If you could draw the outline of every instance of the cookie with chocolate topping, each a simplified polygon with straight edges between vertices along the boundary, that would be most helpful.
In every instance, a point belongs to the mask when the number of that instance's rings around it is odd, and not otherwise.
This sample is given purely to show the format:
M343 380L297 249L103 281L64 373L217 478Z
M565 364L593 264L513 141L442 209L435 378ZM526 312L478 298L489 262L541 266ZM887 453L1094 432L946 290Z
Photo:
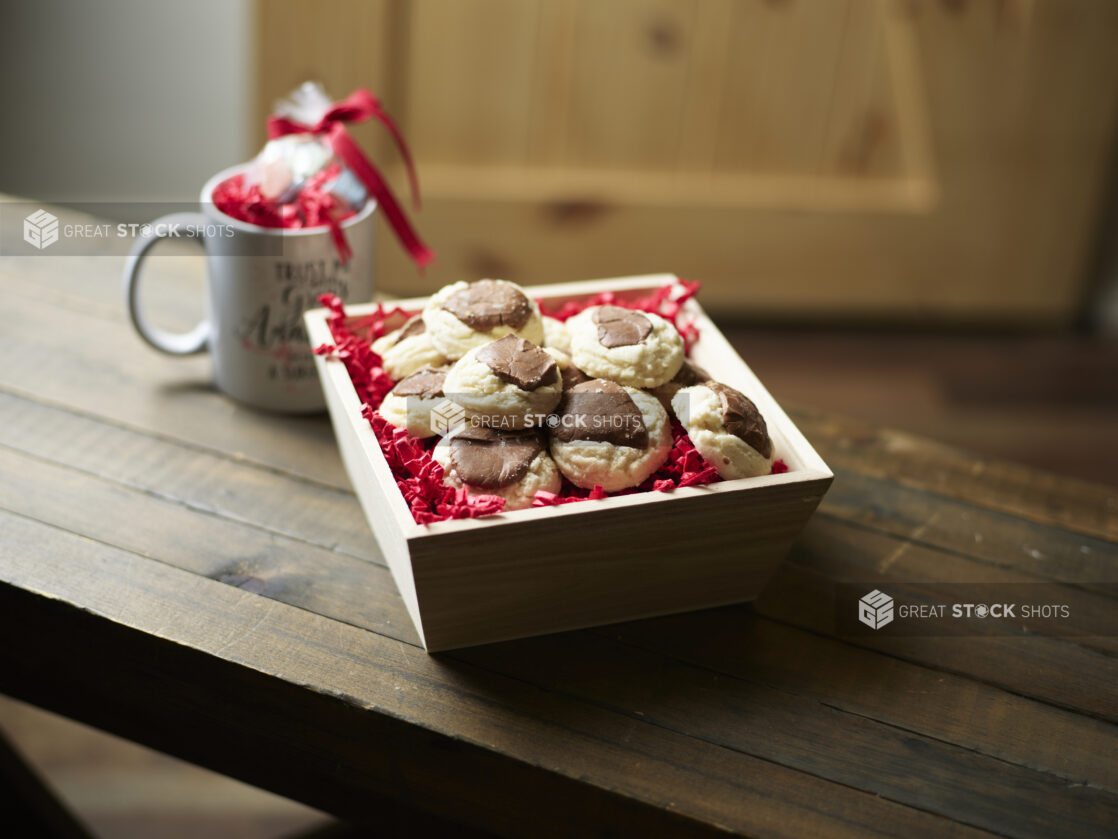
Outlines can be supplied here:
M384 369L392 379L400 380L425 367L439 367L447 364L447 358L434 346L421 315L414 315L402 327L386 334L373 342L372 348L382 359Z
M440 442L432 452L434 460L443 467L446 482L455 487L465 487L470 495L497 495L506 499L506 511L530 507L537 491L556 493L561 489L561 478L554 462L547 452L540 431L501 432L490 428L468 425Z
M680 389L696 385L711 379L710 375L700 366L689 360L685 359L679 370L672 379L660 386L651 389L651 393L658 398L669 414L674 416L674 412L671 406L671 400Z
M684 360L684 347L682 338L672 324L654 313L628 309L612 305L603 305L589 308L565 322L570 336L571 356L574 365L591 376L615 381L630 387L654 388L662 385L676 375Z
M548 349L557 349L569 355L570 351L570 336L565 323L555 318L544 315L542 319L544 334L543 348Z
M589 381L591 381L591 377L587 375L576 367L571 362L565 365L567 366L560 365L560 372L564 390L568 390L579 384Z
M552 456L563 475L577 486L590 489L599 484L608 492L639 485L663 465L669 454L672 442L667 414L657 400L647 392L600 379L594 379L574 385L564 393L553 418L548 422Z
M562 391L562 382L556 358L523 338L509 334L502 338L471 350L450 369L444 388L447 397L465 408L468 416L487 426L504 429L539 427L558 402Z
M423 319L434 346L449 359L460 359L470 350L511 334L525 338L538 346L543 342L544 330L538 305L516 284L502 280L484 279L472 283L460 282L442 288L431 297L423 312Z
M567 390L577 384L590 380L590 377L573 365L568 353L553 346L545 346L541 348L555 359L559 369L563 385L563 389Z
M672 399L672 408L701 456L716 468L720 476L726 479L752 477L770 474L774 460L773 445L764 419L754 402L738 390L717 382L707 381L700 384L680 389Z
M425 367L397 382L392 391L386 395L378 409L380 414L393 426L405 428L411 435L421 439L436 435L431 426L431 409L444 399L444 384L448 367L435 368Z

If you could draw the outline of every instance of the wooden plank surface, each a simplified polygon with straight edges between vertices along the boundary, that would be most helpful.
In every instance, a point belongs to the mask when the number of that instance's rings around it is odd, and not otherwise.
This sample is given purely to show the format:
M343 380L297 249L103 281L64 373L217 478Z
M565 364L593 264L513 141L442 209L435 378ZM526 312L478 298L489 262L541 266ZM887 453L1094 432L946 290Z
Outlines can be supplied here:
M379 802L397 801L509 836L628 835L869 836L1109 836L1118 818L1118 665L1114 637L837 638L823 603L839 580L913 583L1030 581L1052 585L1071 603L1105 622L1118 572L1114 491L972 456L915 437L807 412L795 418L836 472L835 487L758 603L429 656L424 653L338 462L330 428L323 418L285 420L238 408L205 386L206 360L175 361L147 353L124 325L113 266L44 259L6 262L0 275L0 305L21 313L0 331L0 352L14 360L0 368L0 620L6 643L0 651L0 690L346 817L373 820ZM154 291L171 310L186 304L189 289L171 275Z
M34 662L4 652L4 690L63 711L80 711L96 725L114 717L121 732L166 748L170 742L187 757L298 797L343 815L370 817L362 793L394 790L469 821L488 819L495 830L521 835L570 835L574 828L601 834L654 825L702 836L727 826L750 833L767 826L769 835L798 835L823 829L857 835L888 832L890 820L901 819L918 834L941 829L943 819L656 726L582 703L510 678L430 656L399 640L352 627L103 545L85 549L83 573L77 575L65 557L85 547L77 536L19 517L4 515L5 535L32 562L10 575L3 590L5 631L12 632L45 605L51 614ZM163 708L149 702L153 679L171 678L168 665L178 674ZM80 695L58 683L43 691L42 685L76 669L90 680ZM159 725L167 713L196 721L191 727ZM113 656L96 655L100 642L112 639ZM82 596L84 612L65 606L66 599ZM214 735L226 740L226 747L214 750ZM87 598L86 588L99 588L102 595Z
M819 452L830 464L849 467L865 474L888 477L903 484L958 499L977 507L1001 511L1023 519L1113 541L1118 540L1118 489L1062 477L1010 463L995 461L911 434L835 417L815 415L802 411L796 415L797 423L809 438L819 440Z

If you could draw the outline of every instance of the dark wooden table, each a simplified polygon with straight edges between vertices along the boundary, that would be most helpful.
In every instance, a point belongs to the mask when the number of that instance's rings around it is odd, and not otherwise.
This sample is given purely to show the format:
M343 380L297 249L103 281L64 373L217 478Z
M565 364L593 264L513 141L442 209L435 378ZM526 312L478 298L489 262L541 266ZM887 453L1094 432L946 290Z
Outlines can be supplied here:
M1045 581L1094 612L1115 607L1103 584L1118 581L1118 492L982 459L914 437L802 411L793 416L837 474L833 489L767 592L757 603L431 656L422 650L342 470L327 418L287 419L253 413L210 390L207 359L171 360L147 351L126 325L119 290L120 257L53 258L46 255L0 262L0 358L0 691L348 818L373 823L420 811L509 836L747 835L752 836L1115 836L1118 819L1118 635L1075 638L1027 636L837 638L821 599L835 582ZM154 303L173 313L198 308L188 267L151 261L169 279L150 283Z

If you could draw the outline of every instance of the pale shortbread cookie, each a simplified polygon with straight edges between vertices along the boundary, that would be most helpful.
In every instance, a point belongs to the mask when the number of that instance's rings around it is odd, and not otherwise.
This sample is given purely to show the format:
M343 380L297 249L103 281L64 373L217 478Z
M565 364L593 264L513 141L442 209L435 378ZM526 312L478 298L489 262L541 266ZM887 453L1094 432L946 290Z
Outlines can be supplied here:
M543 384L532 390L523 389L516 383L500 377L489 365L477 358L489 344L471 350L451 367L444 384L444 392L447 397L464 408L469 418L489 427L508 430L542 426L544 419L555 407L561 397L562 383L557 364Z
M570 336L566 325L563 321L547 316L543 316L542 320L544 332L543 348L548 349L554 348L568 355L570 354Z
M570 335L572 360L576 367L593 377L611 380L630 387L651 388L664 384L676 375L684 360L684 346L682 338L672 324L655 314L621 309L613 306L599 306L586 309L566 322ZM595 317L616 315L624 320L620 323L626 329L616 329L617 321L596 322Z
M506 499L505 510L513 510L531 507L536 493L542 491L556 494L560 491L562 479L554 461L543 448L532 460L526 472L514 482L505 486L497 487L474 486L466 483L459 477L451 458L452 436L441 440L432 451L433 459L443 467L446 482L455 487L465 487L469 495L495 495Z
M751 400L732 388L711 382L680 389L673 398L672 405L675 414L684 427L696 449L705 460L715 467L721 477L725 479L752 477L771 474L774 459L772 445L764 420ZM718 394L719 389L729 397L728 403Z
M555 359L559 368L562 381L563 389L566 390L577 384L587 381L591 378L574 366L568 354L556 348L546 346L541 348Z
M393 426L403 428L411 435L418 438L434 437L436 433L431 426L431 409L444 401L442 386L446 373L445 369L423 368L402 379L382 401L378 409L382 417Z
M502 280L483 280L476 283L457 282L440 289L428 301L422 316L434 346L449 359L460 359L470 350L500 338L509 333L514 333L539 346L544 340L544 328L538 306L518 285ZM457 295L470 292L471 287L482 284L494 284L487 287L514 298L513 291L524 299L520 308L510 306L506 312L496 311L492 308L478 307L479 321L486 327L479 330L442 306ZM518 325L509 325L505 320L520 321L523 315L523 322Z
M393 426L403 428L412 436L419 438L428 438L436 435L431 428L430 409L444 400L440 398L406 397L389 394L383 400L378 410L382 417Z
M641 484L666 462L672 445L672 438L667 414L656 398L644 391L622 386L639 411L648 436L646 447L640 448L602 441L576 440L565 442L555 437L559 427L549 427L551 453L562 474L576 486L589 489L599 484L607 493ZM564 419L561 413L556 419L562 423Z
M393 379L400 380L425 367L441 367L449 361L434 345L421 317L417 314L402 327L373 341L372 348L382 359L384 370Z
M553 346L545 346L541 348L555 359L560 371L567 369L572 363L568 352Z

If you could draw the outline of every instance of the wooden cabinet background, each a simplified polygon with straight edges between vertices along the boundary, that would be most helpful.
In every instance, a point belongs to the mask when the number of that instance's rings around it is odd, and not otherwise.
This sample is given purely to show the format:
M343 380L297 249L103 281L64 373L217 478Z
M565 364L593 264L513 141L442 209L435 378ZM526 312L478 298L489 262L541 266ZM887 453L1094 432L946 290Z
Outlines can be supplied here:
M527 283L664 271L702 280L708 307L747 315L1066 323L1082 302L1099 215L1107 197L1118 106L1118 3L1107 0L327 0L261 0L257 7L257 126L278 97L309 77L340 97L362 83L377 92L401 122L420 167L424 205L415 222L439 258L422 276L411 268L385 225L381 226L378 284L386 291L421 294L451 280L497 276ZM395 155L373 128L362 126L355 133L404 191Z

